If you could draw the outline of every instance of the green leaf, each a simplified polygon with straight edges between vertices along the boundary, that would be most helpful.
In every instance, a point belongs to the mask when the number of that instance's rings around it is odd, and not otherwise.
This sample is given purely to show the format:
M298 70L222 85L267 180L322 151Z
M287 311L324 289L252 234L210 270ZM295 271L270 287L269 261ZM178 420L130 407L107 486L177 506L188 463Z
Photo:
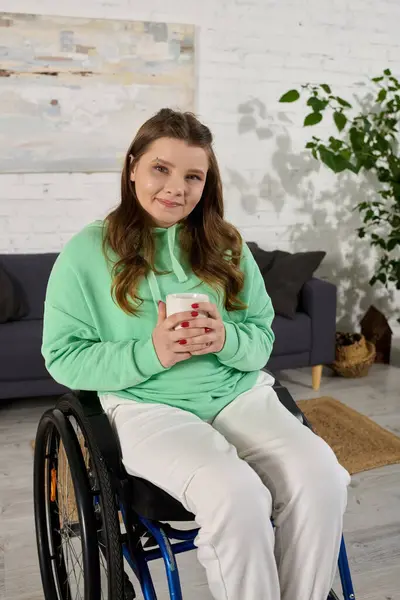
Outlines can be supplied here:
M377 279L374 275L369 281L369 285L372 286L376 283Z
M366 170L370 170L375 167L376 163L378 159L372 156L367 155L366 151L362 157L362 165Z
M311 96L307 102L307 105L312 107L313 111L316 112L320 112L324 110L327 106L328 105L328 101L324 101L314 96Z
M398 200L396 201L400 203L400 184L399 184L396 182L392 182L392 187L394 195L394 197Z
M364 130L365 132L369 132L370 131L372 126L370 122L369 122L367 117L364 117L362 121Z
M336 97L336 99L342 107L352 108L352 105L348 102L340 97Z
M321 84L321 87L326 93L331 94L331 89L329 85L327 84Z
M400 237L396 237L398 238L390 238L387 244L387 249L389 252L392 251L398 244L400 247Z
M388 164L394 180L397 182L400 182L400 157L398 158L393 156L389 156L388 160Z
M352 147L355 153L360 153L364 146L364 133L354 127L352 127L349 132L349 137L351 144Z
M386 282L387 278L385 273L379 273L376 277L377 280L384 284L386 284Z
M343 143L342 141L337 139L332 136L329 138L330 148L335 152L336 152L340 150L343 145Z
M349 161L352 155L351 150L346 148L340 151L340 155L345 159Z
M280 98L279 102L284 103L290 103L296 101L300 98L300 93L296 90L294 89L287 92Z
M304 121L304 126L310 126L318 124L322 120L323 116L320 112L313 112L306 116L305 120Z
M386 89L381 89L377 97L377 102L382 102L386 99L387 93Z
M345 115L341 112L335 112L333 116L336 125L339 131L343 130L347 122L347 119Z
M392 75L391 70L389 69L385 69L384 72L385 75L390 76Z
M316 145L315 142L308 142L305 147L307 148L305 149L310 149L315 148Z
M381 135L377 133L376 140L376 149L382 153L386 153L390 146L388 141Z
M335 173L339 173L347 169L353 171L353 166L350 162L345 159L340 155L335 154L322 145L319 149L320 158L323 163Z
M390 179L390 175L391 175L389 170L385 168L381 167L380 166L377 170L378 180L384 183L389 181Z
M372 81L377 83L382 81L385 78L382 76L378 76L380 77L376 77L372 78Z

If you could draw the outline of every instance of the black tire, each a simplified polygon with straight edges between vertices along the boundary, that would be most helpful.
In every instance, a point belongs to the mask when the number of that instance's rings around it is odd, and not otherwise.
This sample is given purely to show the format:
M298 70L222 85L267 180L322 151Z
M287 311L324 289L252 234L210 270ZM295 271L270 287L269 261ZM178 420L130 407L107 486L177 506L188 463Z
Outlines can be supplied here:
M84 593L84 600L100 600L100 573L97 542L96 541L96 522L91 500L89 483L79 444L70 423L65 419L60 411L50 410L45 413L40 420L36 436L34 460L34 502L36 535L42 583L46 600L72 600L70 584L68 555L64 541L68 543L73 536L67 530L65 514L61 508L60 489L58 478L58 459L61 441L72 476L74 507L80 533Z
M121 528L117 509L116 494L111 482L110 476L91 429L90 423L85 416L80 403L73 394L67 394L59 399L56 406L63 414L75 431L79 429L81 435L84 439L84 444L87 454L85 461L91 487L91 494L97 498L96 520L97 524L97 538L101 548L100 561L101 565L105 563L107 570L107 595L102 594L102 600L124 600L125 596L124 585L125 576L123 566L121 535Z

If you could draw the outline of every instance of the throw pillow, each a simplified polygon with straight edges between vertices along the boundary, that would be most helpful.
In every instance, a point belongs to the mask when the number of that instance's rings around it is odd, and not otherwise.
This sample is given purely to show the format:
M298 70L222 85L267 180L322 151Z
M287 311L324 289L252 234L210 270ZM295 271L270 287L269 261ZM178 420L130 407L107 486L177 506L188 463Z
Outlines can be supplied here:
M249 246L260 268L265 283L266 289L271 299L276 314L283 316L294 320L299 300L299 294L303 286L311 278L327 253L323 251L317 251L294 253L294 254L278 250L271 252L264 251L258 247L254 249L254 242Z
M248 242L247 244L252 253L255 260L261 272L262 273L267 272L272 265L273 261L275 257L275 253L271 251L266 251L262 249L254 242Z
M5 323L9 321L19 320L27 314L27 308L23 298L23 296L18 286L12 279L0 263L0 323Z

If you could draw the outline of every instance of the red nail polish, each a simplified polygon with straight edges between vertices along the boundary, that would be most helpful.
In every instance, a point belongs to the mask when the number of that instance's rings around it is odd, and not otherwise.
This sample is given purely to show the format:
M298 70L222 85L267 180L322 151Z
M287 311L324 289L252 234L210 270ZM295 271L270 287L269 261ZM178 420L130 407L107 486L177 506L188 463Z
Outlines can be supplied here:
M180 341L179 339L179 344L182 345L183 345L187 344L187 340L185 339L181 339Z
M197 303L195 303L190 306L195 309L199 308L199 304Z
M208 333L212 330L209 328L205 328L205 332Z
M183 322L182 321L181 326L185 328L189 327L190 323L189 325L189 322Z
M192 313L191 311L191 315L194 317L197 317L199 313L195 311L194 311Z

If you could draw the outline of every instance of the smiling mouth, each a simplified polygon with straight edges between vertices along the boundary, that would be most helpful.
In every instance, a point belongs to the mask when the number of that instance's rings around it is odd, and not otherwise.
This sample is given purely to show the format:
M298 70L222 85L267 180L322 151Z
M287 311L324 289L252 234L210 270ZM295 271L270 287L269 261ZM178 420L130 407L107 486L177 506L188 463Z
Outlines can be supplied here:
M169 208L173 208L177 207L182 206L180 203L172 202L170 201L157 198L156 199L157 201L164 206L168 207Z

